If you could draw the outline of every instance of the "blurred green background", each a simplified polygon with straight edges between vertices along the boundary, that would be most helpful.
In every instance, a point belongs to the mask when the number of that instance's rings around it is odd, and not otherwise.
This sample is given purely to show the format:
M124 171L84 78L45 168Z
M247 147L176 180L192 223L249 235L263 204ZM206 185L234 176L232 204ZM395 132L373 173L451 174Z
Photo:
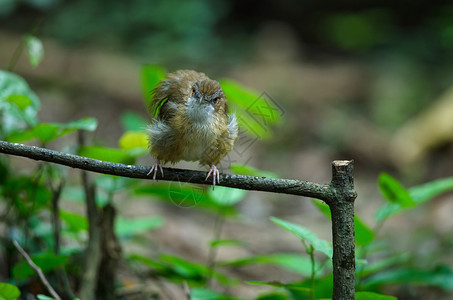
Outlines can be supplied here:
M373 226L373 215L383 202L376 185L378 174L384 171L396 176L404 185L409 186L453 175L453 5L446 1L267 1L253 2L217 0L179 1L130 1L0 0L0 69L7 69L24 34L32 33L43 41L45 55L40 65L33 69L22 55L13 70L25 78L42 101L40 119L44 122L64 122L88 116L98 118L98 128L91 138L98 144L115 147L122 134L120 119L124 112L131 111L148 119L142 95L140 71L143 64L159 65L170 71L185 68L201 71L216 79L230 78L262 93L279 108L283 121L276 125L263 124L272 134L265 140L249 140L237 145L234 157L224 164L241 163L273 172L284 178L294 178L324 183L330 181L330 162L335 159L355 159L357 197L357 212ZM437 198L409 215L402 215L386 223L380 232L397 249L410 249L433 263L437 260L452 266L453 202L450 193ZM254 244L263 243L267 252L298 249L299 244L281 243L278 234L255 235L271 215L282 216L310 228L323 238L330 239L330 227L311 202L294 197L250 192L239 208L247 218L246 224L232 222L226 225L226 234L238 235ZM178 234L176 225L158 234L162 244L161 250L203 257L198 245L182 234L204 239L203 222L199 220ZM199 217L196 211L169 206L121 204L123 211L132 215L143 209L162 211L170 224L186 224ZM435 290L415 290L399 285L388 290L404 299L441 299L431 295L449 295ZM149 156L141 164L152 164ZM228 257L236 255L230 252L220 254ZM247 295L247 291L238 291L238 295ZM182 167L197 168L183 163Z

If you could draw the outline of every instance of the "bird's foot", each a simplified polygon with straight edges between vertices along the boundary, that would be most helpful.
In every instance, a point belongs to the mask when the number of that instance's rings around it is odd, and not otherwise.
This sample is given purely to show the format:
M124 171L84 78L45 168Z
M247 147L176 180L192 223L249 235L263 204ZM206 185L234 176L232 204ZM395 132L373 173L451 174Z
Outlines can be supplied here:
M153 164L150 170L147 174L147 176L151 175L153 172L153 180L156 180L156 175L159 168L162 176L163 178L163 170L160 164L160 160L158 159L157 159L155 164Z
M220 180L220 173L218 169L217 169L215 165L211 165L210 171L209 171L205 180L207 180L212 173L213 181L213 191L216 184L216 178L218 184Z

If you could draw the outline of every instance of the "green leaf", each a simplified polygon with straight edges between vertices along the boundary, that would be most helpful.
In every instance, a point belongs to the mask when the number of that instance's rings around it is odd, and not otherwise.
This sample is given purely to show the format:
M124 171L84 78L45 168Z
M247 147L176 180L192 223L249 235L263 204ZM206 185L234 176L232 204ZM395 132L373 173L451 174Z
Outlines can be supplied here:
M400 253L402 254L397 254L386 258L382 258L378 260L364 265L357 269L357 276L367 277L371 275L382 271L386 269L393 268L397 267L409 262L412 256L408 253Z
M124 150L120 149L109 148L100 146L85 146L79 148L78 155L94 159L111 162L115 163L130 164L134 164L135 160L131 155Z
M407 208L416 206L417 203L413 200L408 190L407 190L393 177L386 173L382 173L379 177L378 182L378 186L381 193L388 202L384 205L376 212L375 217L377 221L382 221L387 218Z
M453 177L448 178L440 179L417 186L415 186L409 189L408 192L415 204L410 206L405 206L398 203L388 203L382 206L377 212L375 216L376 220L381 221L391 216L410 208L414 207L432 199L437 196L446 192L453 190Z
M95 182L96 186L108 193L115 193L121 191L123 191L134 186L139 183L139 180L131 178L115 176L113 175L108 175L102 174L104 175L98 176L95 180Z
M381 193L387 201L393 203L397 203L405 207L409 207L415 205L415 203L411 197L409 193L395 178L390 175L386 173L380 173L378 180L378 186Z
M196 283L204 283L208 277L212 275L216 279L221 283L226 285L236 282L236 281L224 275L201 264L189 261L176 256L160 254L158 259L152 259L139 255L133 255L129 257L129 260L139 262L149 267L155 271L153 273L159 276L179 282L185 280L189 280Z
M165 71L162 67L154 65L145 65L142 69L142 80L143 94L148 108L150 105L151 98L151 94L152 90L156 87L159 82L165 78L166 71L165 73Z
M124 131L129 131L146 133L146 129L147 125L149 122L144 118L140 115L130 111L127 111L120 116L121 125L122 125Z
M287 254L281 253L283 254L262 255L252 256L238 259L230 261L226 261L218 262L219 265L234 267L239 267L251 265L260 265L260 264L277 266L291 272L305 276L311 276L311 270L312 264L309 257L296 254ZM321 265L315 260L315 264L316 270Z
M245 242L240 240L230 239L225 239L221 240L214 240L210 242L210 247L214 247L212 248L223 246L244 246L245 244Z
M238 164L231 164L230 168L233 172L237 174L253 176L258 177L279 178L279 176L275 173L269 171L261 170L254 168L250 166Z
M307 229L299 225L294 224L271 216L271 221L272 221L281 227L290 232L301 239L306 241L312 245L314 249L323 253L331 259L333 255L333 250L329 242L320 239L313 233Z
M96 130L96 129L98 125L97 119L90 117L85 117L85 118L67 123L59 124L62 128L69 130L81 130L92 131Z
M8 137L8 140L12 142L19 142L36 138L42 142L47 143L57 138L67 134L76 130L85 130L92 131L96 129L97 125L97 120L93 118L84 118L79 120L67 123L40 123L36 125L36 126L29 130L16 132Z
M14 132L22 130L27 126L33 126L38 123L37 114L40 107L40 102L37 96L29 87L25 80L17 75L6 71L0 70L0 115L2 116L0 119L0 134L7 136ZM30 105L24 108L26 100L21 97L27 97L30 101Z
M247 193L247 191L240 189L230 188L221 186L217 186L214 190L208 189L208 195L210 199L211 200L215 203L221 206L231 206L239 202L244 199Z
M74 232L81 231L88 231L88 221L86 217L78 214L63 210L60 210L59 214L60 214L61 219L68 225L71 231L76 231Z
M447 291L453 291L453 270L449 267L443 265L432 270L421 270L413 268L404 268L380 272L368 278L363 282L368 286L372 286L386 284L406 284L428 286L433 286L441 288Z
M229 102L233 107L237 115L239 124L249 135L263 139L271 138L272 134L271 125L278 123L282 119L283 111L266 93L260 94L238 83L231 80L224 79L219 81Z
M33 67L37 67L42 59L44 55L44 49L41 40L36 37L31 35L27 35L25 38L25 44L29 59L30 63Z
M115 220L115 231L118 237L122 238L127 237L138 234L160 227L164 225L164 219L158 216L156 217L145 217L125 218L117 217Z
M24 95L11 95L5 100L8 102L15 104L19 109L19 110L23 111L32 104L32 101L28 96Z
M55 300L54 298L44 295L40 294L38 294L37 297L38 300Z
M148 153L148 137L145 133L136 131L126 131L121 137L118 143L120 148L127 150L129 150L137 148L142 148L144 149L144 153Z
M453 176L452 177L440 179L426 183L421 185L415 186L409 189L409 192L413 200L418 204L423 203L437 196L449 191L453 191Z
M0 283L0 299L5 300L15 300L19 298L20 294L21 294L19 289L15 286L11 284L5 283Z
M192 185L188 184L183 184L179 182L172 182L168 184L155 184L145 185L141 186L134 190L135 195L153 195L158 197L162 199L170 201L176 205L182 207L192 207L200 205L207 205L210 201L205 190L197 186Z
M67 256L60 255L56 255L50 252L46 252L44 253L36 254L31 256L32 261L41 268L44 273L53 270L66 264L68 260ZM31 277L37 275L35 270L34 270L28 265L26 261L21 261L14 266L12 272L14 279L19 280L26 279Z
M248 284L257 285L261 285L277 287L283 287L289 290L295 290L307 292L310 292L311 289L303 287L298 284L287 283L283 283L278 281L247 281Z
M278 292L274 291L274 292L263 294L257 297L256 300L287 300L289 299L288 295L285 294L281 292Z
M199 288L192 288L190 292L190 296L191 300L239 300L239 298L232 297L224 295L221 294L207 289Z
M384 295L372 292L356 292L355 297L356 300L397 300L397 298L396 297Z

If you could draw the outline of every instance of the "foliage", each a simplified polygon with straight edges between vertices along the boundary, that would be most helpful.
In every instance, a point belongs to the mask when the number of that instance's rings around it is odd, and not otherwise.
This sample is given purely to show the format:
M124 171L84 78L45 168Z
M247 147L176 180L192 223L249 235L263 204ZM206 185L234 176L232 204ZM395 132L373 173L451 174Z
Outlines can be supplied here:
M301 225L271 217L271 221L299 239L302 245L300 253L259 254L235 259L218 261L214 254L221 247L249 247L245 241L223 239L214 227L215 235L208 247L210 261L206 264L190 261L181 256L158 253L147 255L133 251L124 255L128 266L143 278L189 285L192 299L227 300L239 299L209 288L211 280L224 289L242 284L267 286L268 291L256 296L255 300L280 300L327 299L332 297L332 245ZM76 205L87 200L83 186L65 185L67 172L57 166L39 163L30 169L18 170L13 167L7 156L0 156L0 201L5 210L0 221L7 228L6 243L16 240L25 245L35 263L58 285L55 277L62 269L76 281L80 280L80 260L88 237L89 225L87 217L75 211L58 207L59 200ZM396 299L382 294L384 286L391 284L425 285L449 291L453 290L453 270L449 266L437 265L427 269L417 264L417 256L411 253L393 253L391 248L378 238L379 229L385 221L398 214L415 208L443 193L453 190L453 178L445 178L407 189L392 176L382 173L378 180L379 189L387 202L377 212L375 218L378 226L372 229L359 215L355 216L357 271L357 299ZM183 207L195 207L203 213L215 214L220 221L227 219L236 220L242 213L236 208L247 195L246 191L217 186L214 190L176 182L152 184L131 179L99 174L92 182L95 187L95 198L98 212L108 204L115 205L114 196L120 193L131 199L141 197ZM0 71L0 138L10 141L34 141L44 145L77 132L94 131L98 124L92 117L65 123L41 123L37 117L41 101L22 78L10 72ZM251 136L265 139L273 135L269 127L281 122L282 117L276 104L261 95L230 80L222 80L221 84L236 110L242 127ZM125 112L120 119L124 132L118 142L118 149L99 145L72 145L66 148L80 155L97 159L134 165L139 158L147 153L146 120L132 112ZM121 244L149 244L149 238L143 234L166 225L164 217L155 215L135 218L116 217L114 221L114 234ZM23 289L36 278L35 271L24 261L6 251L1 254L12 265L10 283L0 283L0 299L16 299L21 295L18 287ZM230 269L265 265L275 267L299 277L292 282L270 281L242 281L230 275ZM164 70L157 66L144 66L142 74L145 102L149 101L149 91L163 77ZM278 178L276 173L256 169L246 165L235 164L230 167L234 173ZM38 41L28 38L30 63L35 66L41 59ZM325 217L330 218L329 206L316 200L314 204ZM262 121L256 118L264 107L275 114L264 115ZM50 220L54 218L62 220L61 228L57 228ZM63 240L71 243L56 243L56 230ZM359 20L352 18L346 22L356 24ZM37 295L37 299L50 299L44 295Z

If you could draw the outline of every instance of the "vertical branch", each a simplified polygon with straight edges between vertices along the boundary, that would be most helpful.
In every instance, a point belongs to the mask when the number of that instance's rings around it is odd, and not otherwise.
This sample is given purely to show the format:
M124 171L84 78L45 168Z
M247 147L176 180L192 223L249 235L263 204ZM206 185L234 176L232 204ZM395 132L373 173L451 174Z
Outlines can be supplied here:
M102 256L99 269L102 270L102 276L98 277L97 293L98 299L112 300L116 299L115 286L116 275L118 266L121 256L121 247L114 230L114 222L116 214L116 209L110 202L102 209L101 238L101 250Z
M353 161L334 161L332 164L332 180L330 184L334 192L332 198L328 203L331 211L332 219L333 245L333 300L349 300L355 298L355 244L354 221L354 201L357 195L354 190L353 173Z
M97 207L95 199L95 188L93 183L89 178L88 172L82 170L81 177L85 193L86 201L86 211L89 227L89 235L88 244L85 253L85 259L83 273L81 279L80 291L79 292L80 299L87 300L92 300L96 299L95 296L96 285L98 276L98 269L101 255L100 254L100 214ZM79 145L84 146L84 140L82 132L79 131Z

